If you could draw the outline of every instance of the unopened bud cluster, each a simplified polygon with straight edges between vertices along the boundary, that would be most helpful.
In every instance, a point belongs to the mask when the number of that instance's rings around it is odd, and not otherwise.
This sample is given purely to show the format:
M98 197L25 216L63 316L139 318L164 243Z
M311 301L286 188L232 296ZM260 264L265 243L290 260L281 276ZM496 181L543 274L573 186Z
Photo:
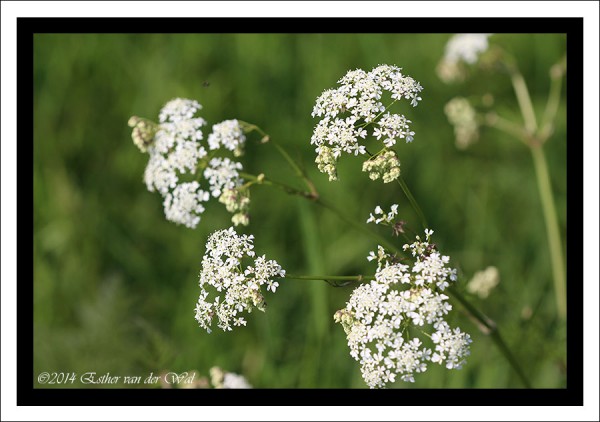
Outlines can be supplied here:
M362 168L363 172L367 172L371 180L376 180L380 178L382 179L384 183L389 183L397 179L400 175L400 162L394 150L387 150L382 153L371 158L365 161Z

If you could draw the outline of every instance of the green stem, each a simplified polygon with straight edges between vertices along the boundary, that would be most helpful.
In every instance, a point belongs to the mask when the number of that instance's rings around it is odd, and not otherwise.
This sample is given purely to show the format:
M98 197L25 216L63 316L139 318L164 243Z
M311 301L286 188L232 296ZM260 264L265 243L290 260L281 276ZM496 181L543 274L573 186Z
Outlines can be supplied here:
M554 284L558 313L561 318L566 318L567 307L566 298L566 279L558 220L555 208L549 173L545 156L542 145L530 147L534 163L545 222L550 253Z
M239 121L246 130L250 131L254 130L260 133L263 137L262 143L266 143L268 142L274 145L277 150L284 158L287 162L292 168L298 177L300 177L305 183L313 196L317 197L318 193L312 181L308 178L306 174L298 164L291 157L287 151L278 143L270 139L269 135L265 132L258 126L244 121Z
M281 182L275 181L266 177L262 174L258 176L242 172L238 174L244 179L252 182L258 184L262 184L270 186L274 186L279 188L283 190L288 194L297 195L311 200L315 199L312 193L300 190Z
M399 253L403 253L400 249L388 241L387 239L371 230L368 229L365 224L360 224L353 220L348 217L333 205L325 201L321 198L317 198L314 202L327 209L331 212L338 216L339 218L359 231L360 231L375 239L384 247L395 252Z
M283 183L275 181L263 176L262 177L256 176L246 173L240 173L240 176L246 180L252 181L258 184L268 185L277 187L289 194L299 196L308 199L338 216L343 221L360 231L376 239L383 246L398 253L402 253L402 251L382 236L368 229L364 224L360 224L348 217L333 205L319 197L316 197L310 192L303 191Z
M490 112L485 116L484 123L489 126L504 132L516 138L523 143L529 147L529 141L528 143L529 136L523 128L523 127L501 117L494 112Z
M276 144L277 148L295 170L298 175L306 182L311 192L304 192L285 184L267 179L263 174L259 177L247 174L241 174L242 177L253 179L258 183L269 184L280 188L290 194L298 195L314 202L334 213L343 221L360 231L378 239L382 246L401 254L401 250L381 236L349 218L338 209L318 196L311 181L283 148ZM466 301L459 293L452 290L451 292L465 307L475 319L488 328L493 340L507 360L519 375L525 386L529 389L531 385L504 341L494 322L488 318ZM285 275L289 279L312 280L339 281L355 281L372 280L373 276L309 276ZM421 220L423 226L427 229L427 221L422 211L402 177L399 177L398 182L411 205Z
M525 140L529 147L532 154L545 222L553 276L558 315L562 319L566 318L566 280L565 269L558 223L547 164L542 145L546 138L540 138L549 130L544 127L536 137L537 125L532 104L526 83L515 65L510 65L509 70L515 91L525 123L525 127L529 135ZM545 119L554 118L557 110L560 93L560 88L559 84L562 74L561 67L551 73L553 82L546 109L544 124L548 127L552 122ZM562 66L560 62L557 66Z
M339 276L317 275L292 275L286 274L284 278L288 279L305 280L313 280L336 281L357 281L355 282L369 281L374 279L374 276L365 276L361 275L353 276Z
M424 229L428 227L427 221L423 213L418 204L414 198L405 182L401 175L397 180L403 191L408 200L421 221Z
M537 132L537 123L535 113L526 83L522 75L514 65L509 67L509 71L512 83L522 115L524 120L525 128L528 134L533 135Z
M450 294L458 300L472 317L476 319L480 325L480 328L484 333L489 334L492 339L505 358L515 371L526 388L532 388L531 384L517 360L504 340L495 322L489 318L477 309L470 303L454 288L449 288L448 290Z
M284 148L275 141L271 141L271 142L282 156L283 156L290 165L295 172L298 177L302 178L302 179L310 191L313 196L318 197L317 191L313 183L306 175L306 174L300 167L291 157Z
M551 134L553 127L553 123L559 108L562 84L562 78L564 74L565 58L564 58L556 64L552 66L550 71L551 85L550 90L539 133L540 142L545 142Z

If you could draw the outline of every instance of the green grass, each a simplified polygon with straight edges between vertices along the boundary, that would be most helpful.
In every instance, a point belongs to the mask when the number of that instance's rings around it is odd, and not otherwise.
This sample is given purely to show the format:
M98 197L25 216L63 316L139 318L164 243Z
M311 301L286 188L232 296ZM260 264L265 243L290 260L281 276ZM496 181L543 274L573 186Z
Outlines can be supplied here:
M164 34L146 35L42 34L34 38L34 370L129 375L197 370L206 376L213 365L244 374L255 387L306 387L365 388L357 363L349 356L343 330L331 317L350 296L351 287L335 288L323 282L284 280L276 294L267 294L268 313L252 312L247 327L230 333L206 333L196 325L193 311L199 291L198 275L207 235L230 224L220 204L210 204L196 231L177 226L164 220L161 197L147 191L141 179L147 160L132 143L127 121L132 114L155 119L163 103L177 96L197 99L204 107L200 114L211 124L233 117L259 125L303 164L322 196L362 223L376 205L400 204L400 215L416 229L420 224L397 184L372 183L360 170L360 160L341 160L338 181L332 184L316 168L310 138L315 121L309 116L316 97L350 69L395 64L424 85L420 107L399 106L413 123L415 142L398 146L403 176L435 231L435 242L459 269L461 287L477 271L494 264L500 271L501 283L486 300L471 298L472 302L496 321L535 387L565 388L566 327L557 319L546 233L530 152L517 141L493 129L483 129L480 141L465 152L457 150L442 106L456 94L474 99L488 92L494 95L497 113L520 122L520 116L509 80L500 73L479 73L464 84L445 86L434 73L448 35L404 34L293 35L289 34ZM255 247L294 274L373 274L374 268L364 259L377 243L344 223L325 209L262 185L252 191L250 232L256 235ZM397 388L490 388L521 387L518 380L493 344L455 304L454 321L473 336L472 354L462 371L452 372L436 367L417 377L415 385L396 383ZM549 86L548 69L565 51L564 35L495 35L496 42L516 56L540 116ZM566 232L566 126L563 100L555 132L546 147L563 243ZM302 187L272 146L251 144L243 161L245 170ZM534 311L529 319L522 317L525 308Z

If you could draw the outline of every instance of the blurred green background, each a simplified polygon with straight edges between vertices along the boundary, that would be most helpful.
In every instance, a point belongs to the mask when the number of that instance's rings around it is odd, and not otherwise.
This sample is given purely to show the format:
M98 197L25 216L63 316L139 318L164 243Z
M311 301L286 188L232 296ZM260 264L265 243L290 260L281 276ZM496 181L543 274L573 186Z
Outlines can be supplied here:
M518 122L522 121L509 79L501 73L476 73L464 84L444 85L434 71L451 34L36 34L34 46L34 370L144 376L151 372L196 370L204 376L213 365L245 375L253 386L265 388L365 388L357 362L350 357L342 327L333 321L333 312L343 307L353 287L336 288L319 281L282 281L276 294L267 294L268 312L250 314L248 326L226 334L219 330L207 335L194 320L200 264L208 234L229 225L230 215L215 201L210 202L197 229L191 230L164 220L161 196L148 192L141 178L148 158L133 145L127 119L133 114L156 120L161 106L174 97L196 98L204 107L199 114L208 121L205 137L213 124L232 117L259 125L303 163L322 196L344 210L349 217L363 223L376 205L400 204L400 215L416 230L419 222L397 184L372 183L360 169L361 161L346 157L340 161L339 182L331 183L314 166L314 151L309 142L316 120L310 117L315 98L352 68L369 70L381 63L398 65L425 87L419 108L401 104L397 109L414 122L415 142L398 146L403 175L435 231L434 241L459 269L461 290L474 273L492 264L499 269L501 282L487 299L468 298L497 323L535 387L561 388L566 386L566 327L557 319L546 234L531 155L520 142L492 129L483 129L480 141L464 152L455 148L453 130L443 112L444 104L457 94L478 101L484 93L493 94L497 113ZM378 244L318 206L263 185L252 190L251 223L246 231L256 235L255 248L294 274L372 274L375 268L364 258ZM522 386L489 337L480 332L455 301L452 322L471 334L473 341L469 361L460 372L433 365L412 384L396 383L397 388L494 388ZM565 35L500 35L489 39L515 55L541 116L549 87L548 69L566 53ZM564 95L555 133L545 146L563 239L566 234L566 127ZM272 146L250 142L242 161L247 171L303 187ZM389 237L383 227L370 227Z

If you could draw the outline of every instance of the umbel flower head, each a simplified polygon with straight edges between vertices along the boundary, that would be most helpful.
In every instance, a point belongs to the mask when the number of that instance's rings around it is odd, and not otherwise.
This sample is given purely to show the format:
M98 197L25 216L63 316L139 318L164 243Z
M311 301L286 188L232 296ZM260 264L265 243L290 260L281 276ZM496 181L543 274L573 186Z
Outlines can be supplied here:
M203 143L202 127L207 123L200 117L194 117L202 107L196 100L177 98L168 102L160 111L158 124L149 120L133 116L128 123L132 129L132 139L141 151L149 153L149 160L144 173L144 181L149 191L157 191L162 195L165 215L168 220L192 228L196 227L205 209L202 203L209 200L211 195L219 199L223 190L234 191L240 190L239 195L247 199L231 220L236 224L248 224L248 196L245 192L239 173L243 168L241 163L233 161L226 157L213 157L221 149L232 151L236 157L242 154L246 138L238 120L228 120L213 126L213 132L209 135L207 145ZM194 180L193 175L204 175L208 186L203 188L200 180Z
M467 71L465 64L472 65L476 63L481 53L485 52L488 48L488 37L493 34L456 34L447 42L444 55L437 67L436 71L441 80L447 83L463 81L466 77Z
M275 279L285 277L285 270L275 261L266 259L265 255L256 257L252 235L240 235L235 232L234 228L216 231L208 239L199 279L199 283L201 291L195 310L195 317L201 327L210 332L215 315L218 320L217 326L225 331L231 331L233 326L245 326L247 322L244 317L237 315L243 312L251 312L255 308L265 312L266 304L260 286L266 286L267 291L275 292L279 284ZM209 285L217 291L217 297L209 299ZM251 265L243 267L243 259L252 261Z
M424 241L417 236L415 243L404 245L404 249L411 252L415 262L400 263L380 245L377 252L371 252L367 259L377 261L378 265L374 280L355 289L345 307L335 313L334 320L342 325L346 334L351 357L360 363L363 379L370 388L383 388L399 379L406 382L414 382L415 374L425 372L430 362L445 365L447 369L460 369L469 353L470 336L457 328L452 329L445 319L452 307L447 301L449 297L442 292L456 280L456 270L448 267L449 257L441 255L429 241L433 231L426 229ZM375 214L384 215L376 210Z
M221 389L251 389L252 387L246 378L242 375L222 370L219 366L213 366L209 371L211 382L214 388Z
M371 179L382 178L386 183L396 179L400 174L400 163L395 152L391 149L397 141L403 139L407 142L413 141L414 133L408 125L412 122L402 115L390 113L388 110L393 103L402 99L408 100L413 107L418 105L422 86L412 78L403 74L398 66L380 65L369 72L359 69L350 71L338 81L339 87L326 90L318 97L311 116L320 118L311 138L311 144L315 146L317 155L315 161L320 171L328 175L330 181L337 180L337 161L344 152L355 156L368 154L371 158L363 166L363 171L368 172ZM373 154L368 153L365 141L369 136L378 141L377 151ZM383 101L388 101L384 96L385 92L389 95L389 103L385 106Z

